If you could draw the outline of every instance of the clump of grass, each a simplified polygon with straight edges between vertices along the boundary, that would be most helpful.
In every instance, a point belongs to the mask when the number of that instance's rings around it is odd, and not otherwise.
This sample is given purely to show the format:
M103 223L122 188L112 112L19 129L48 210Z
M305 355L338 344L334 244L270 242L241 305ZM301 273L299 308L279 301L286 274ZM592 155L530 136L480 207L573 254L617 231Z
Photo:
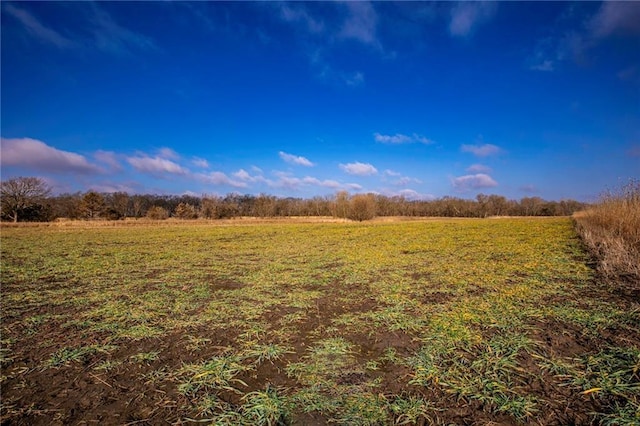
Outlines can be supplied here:
M150 351L152 352L144 352L135 354L130 356L129 358L132 362L137 363L141 363L148 364L153 361L157 360L159 355L159 352L155 351Z
M640 181L633 180L618 190L605 193L598 203L585 211L573 215L577 225L577 229L588 248L597 258L600 271L609 277L628 276L640 281Z
M242 407L242 413L244 418L248 424L273 426L286 424L289 417L289 410L286 399L277 393L275 389L267 387L265 391L255 391L247 394L242 398L246 401Z
M231 355L226 356L217 356L212 358L203 364L197 364L185 365L181 371L182 375L188 375L187 381L180 384L178 388L179 392L188 395L197 393L201 389L216 391L226 390L234 392L238 392L234 385L238 385L246 386L246 383L235 377L240 373L249 369L249 367L242 365L239 357Z

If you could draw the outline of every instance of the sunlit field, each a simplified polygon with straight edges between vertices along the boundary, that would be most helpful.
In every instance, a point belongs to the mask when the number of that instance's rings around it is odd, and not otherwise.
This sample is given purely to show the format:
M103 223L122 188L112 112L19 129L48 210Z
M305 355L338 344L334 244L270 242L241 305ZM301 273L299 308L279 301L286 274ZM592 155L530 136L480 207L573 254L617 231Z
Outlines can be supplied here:
M2 227L2 424L185 424L195 420L223 424L365 425L418 424L639 424L640 412L640 304L599 280L569 218L453 219L351 223L233 222L223 224L179 223L97 226Z

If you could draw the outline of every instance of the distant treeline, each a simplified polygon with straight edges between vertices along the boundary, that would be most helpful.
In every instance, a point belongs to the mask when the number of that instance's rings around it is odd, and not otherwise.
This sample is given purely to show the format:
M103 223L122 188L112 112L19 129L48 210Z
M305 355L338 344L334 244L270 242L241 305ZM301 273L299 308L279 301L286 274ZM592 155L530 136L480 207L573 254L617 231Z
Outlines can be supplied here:
M129 217L134 218L148 217L154 219L165 219L171 217L183 219L222 219L246 216L255 217L328 216L358 220L366 220L378 216L472 217L505 216L549 216L570 215L587 207L584 203L572 200L547 201L537 197L526 197L519 200L511 200L499 195L479 195L474 199L463 199L449 196L433 200L411 200L397 196L391 197L375 194L350 194L341 191L334 195L307 199L297 198L283 198L262 194L257 196L251 195L229 194L225 196L156 195L152 194L133 195L122 192L104 193L90 191L51 196L33 203L19 211L19 221L51 221L58 218L81 219L99 219L116 220ZM2 220L11 220L15 217L2 208Z

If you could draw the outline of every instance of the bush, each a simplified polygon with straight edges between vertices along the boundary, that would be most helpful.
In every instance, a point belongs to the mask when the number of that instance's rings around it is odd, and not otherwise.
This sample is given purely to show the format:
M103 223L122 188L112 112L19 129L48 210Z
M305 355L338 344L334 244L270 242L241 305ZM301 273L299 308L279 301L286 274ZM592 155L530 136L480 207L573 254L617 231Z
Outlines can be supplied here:
M347 215L347 218L354 220L361 221L373 219L376 215L376 202L374 194L359 194L352 197L349 202L349 207Z
M147 218L155 220L164 220L168 218L169 216L168 212L165 208L158 206L152 206L147 212Z
M640 181L633 181L616 192L609 192L603 195L598 203L586 210L575 214L574 218L579 232L585 244L598 260L598 269L609 278L628 277L640 283Z
M175 217L182 219L196 219L198 215L197 214L196 208L192 205L188 203L180 203L175 209L174 213Z

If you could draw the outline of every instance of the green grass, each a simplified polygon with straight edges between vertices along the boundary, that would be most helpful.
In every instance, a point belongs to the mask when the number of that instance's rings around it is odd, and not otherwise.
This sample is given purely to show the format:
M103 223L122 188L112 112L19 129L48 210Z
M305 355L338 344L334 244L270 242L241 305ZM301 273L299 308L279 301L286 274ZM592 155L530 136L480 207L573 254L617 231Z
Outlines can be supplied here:
M614 424L637 419L639 305L622 306L599 295L594 273L569 218L548 219L434 220L381 223L282 223L223 226L197 224L152 226L8 228L2 230L3 332L3 389L9 405L36 404L47 409L47 401L18 399L19 386L28 387L35 374L57 374L74 367L93 384L92 373L111 386L119 380L132 380L141 391L139 400L152 406L156 421L210 420L215 424L285 424L312 414L338 424L427 424L451 421L456 407L473 406L491 421L543 422L547 405L563 405L567 387L593 406L593 421ZM548 323L594 346L575 349L568 357L558 356L551 345L540 339ZM555 391L544 393L530 385L540 380ZM164 406L151 395L173 395ZM76 417L66 420L75 424L92 418Z

